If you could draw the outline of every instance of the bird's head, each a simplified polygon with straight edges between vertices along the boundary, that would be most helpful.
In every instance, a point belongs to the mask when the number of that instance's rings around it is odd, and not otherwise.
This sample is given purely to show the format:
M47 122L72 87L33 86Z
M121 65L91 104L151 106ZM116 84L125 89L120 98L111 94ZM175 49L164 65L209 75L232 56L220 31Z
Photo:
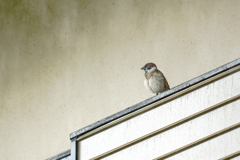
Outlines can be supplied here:
M144 65L141 69L145 71L145 73L147 73L155 71L157 68L157 66L153 63L148 63Z

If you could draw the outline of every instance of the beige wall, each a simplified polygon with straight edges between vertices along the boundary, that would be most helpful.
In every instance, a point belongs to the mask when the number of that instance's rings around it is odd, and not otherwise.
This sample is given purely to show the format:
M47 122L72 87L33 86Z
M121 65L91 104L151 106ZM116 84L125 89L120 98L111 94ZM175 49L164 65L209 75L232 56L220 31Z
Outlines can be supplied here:
M111 1L107 0L95 1L88 0L84 1L76 0L69 1L9 0L0 0L0 146L0 160L28 159L33 160L46 159L70 148L69 132L70 133L114 113L153 96L143 85L143 72L139 69L147 62L154 61L167 78L171 87L175 86L240 57L240 14L239 10L240 0L190 0L128 1Z

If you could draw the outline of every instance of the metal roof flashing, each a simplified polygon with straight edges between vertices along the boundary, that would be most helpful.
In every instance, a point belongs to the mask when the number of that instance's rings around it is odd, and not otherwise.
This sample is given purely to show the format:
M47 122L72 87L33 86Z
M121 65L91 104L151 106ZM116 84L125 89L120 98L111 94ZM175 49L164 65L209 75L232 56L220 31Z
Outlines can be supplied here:
M63 158L64 158L71 155L71 150L67 150L67 151L61 153L57 155L47 159L48 160L57 160Z
M240 65L240 58L233 61L215 69L208 72L204 74L190 80L160 94L152 97L143 101L123 110L116 113L112 115L102 119L85 127L74 132L70 134L70 138L71 140L75 140L79 137L87 133L107 124L127 115L145 107L155 102L165 98L169 96L179 92L190 87L208 79L221 73L235 67Z

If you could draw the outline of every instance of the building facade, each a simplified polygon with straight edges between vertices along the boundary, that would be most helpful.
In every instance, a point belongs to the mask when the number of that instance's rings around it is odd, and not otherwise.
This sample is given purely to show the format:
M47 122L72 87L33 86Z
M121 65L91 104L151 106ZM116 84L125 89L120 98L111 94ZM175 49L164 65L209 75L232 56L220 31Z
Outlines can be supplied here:
M240 58L240 34L239 29L240 23L239 0L203 0L145 1L141 0L123 1L111 1L105 0L99 1L71 0L73 1L0 0L0 142L0 160L29 159L36 160L49 158L71 148L69 134L150 98L154 98L153 94L146 90L143 84L143 73L140 69L146 62L154 62L167 78L171 88L175 87L234 60ZM66 157L69 151L65 153Z

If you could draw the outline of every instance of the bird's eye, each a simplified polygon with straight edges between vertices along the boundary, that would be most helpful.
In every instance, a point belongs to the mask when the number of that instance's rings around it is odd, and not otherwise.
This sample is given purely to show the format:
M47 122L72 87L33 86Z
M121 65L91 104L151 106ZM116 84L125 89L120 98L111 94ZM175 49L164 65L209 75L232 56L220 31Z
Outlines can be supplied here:
M149 65L147 68L148 70L152 68L150 67Z

